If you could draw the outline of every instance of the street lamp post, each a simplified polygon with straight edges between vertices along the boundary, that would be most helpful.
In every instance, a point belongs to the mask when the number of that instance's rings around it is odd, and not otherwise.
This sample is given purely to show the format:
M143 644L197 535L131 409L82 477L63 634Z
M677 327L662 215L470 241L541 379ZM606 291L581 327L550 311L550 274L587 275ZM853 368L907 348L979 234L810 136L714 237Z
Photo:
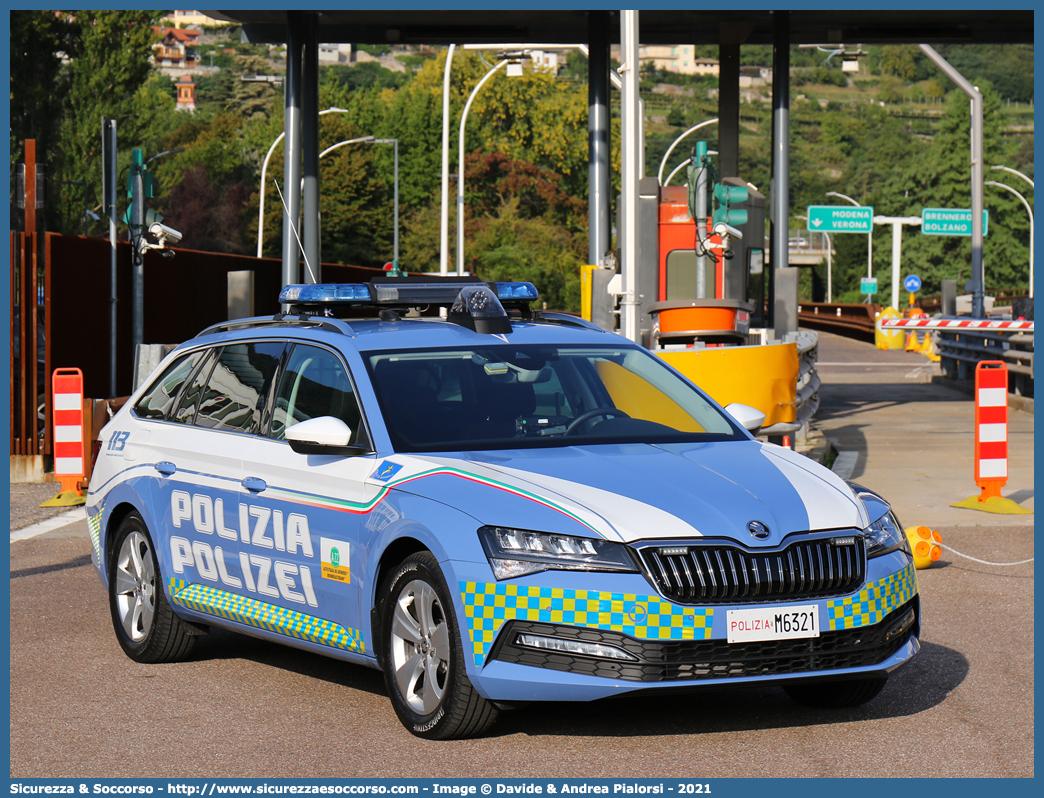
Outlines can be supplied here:
M1034 181L1021 172L1012 168L1001 165L996 165L991 167L992 170L1003 170L1019 176L1024 180L1029 183L1030 187L1034 188Z
M873 278L872 253L872 225L871 231L868 235L868 278ZM846 195L836 192L826 192L826 196L831 196L846 200L854 206L861 207L857 201Z
M704 127L718 123L719 119L715 118L700 123L690 128L677 137L668 149L662 158L657 177L660 185L666 185L679 169L675 169L668 178L666 184L663 179L663 173L668 160L675 147L685 138L692 133Z
M285 136L285 131L280 133L270 147L263 162L261 173L259 207L259 225L257 243L257 258L262 258L262 249L264 214L265 190L265 177L269 160L275 149ZM332 107L319 112L319 116L335 112L340 113L346 113L347 109Z
M445 277L448 273L449 256L448 243L449 164L449 141L450 133L449 129L450 111L450 80L452 60L456 45L450 44L448 50L444 71L443 82L442 171L441 196L440 241L440 274Z
M519 63L519 58L515 56L503 58L485 74L472 91L465 105L462 115L459 130L459 144L457 194L457 275L461 277L464 273L463 264L464 240L464 198L465 164L464 140L466 123L469 111L473 101L478 92L497 71L510 63Z
M1034 282L1034 216L1031 208L1028 202L1023 195L1008 185L994 181L985 181L984 185L995 186L1005 189L1013 194L1021 200L1026 209L1029 217L1029 297L1032 299L1034 295L1033 280ZM1031 185L1033 181L1029 181Z
M399 251L399 171L398 138L377 139L370 135L342 141L331 146L319 154L319 159L345 145L359 143L394 144L394 166L393 223L394 227L393 236L393 261L398 267Z
M588 50L586 45L560 44L472 44L462 46L466 50L517 50L518 54L513 57L505 57L502 61L492 68L472 92L462 116L460 130L460 161L458 168L458 274L462 274L462 243L462 212L461 199L463 191L463 140L464 122L473 97L488 77L505 62L517 61L530 50L556 50L579 49L587 56ZM443 125L442 180L440 272L443 276L448 274L448 235L449 169L450 70L456 44L450 44L443 75Z

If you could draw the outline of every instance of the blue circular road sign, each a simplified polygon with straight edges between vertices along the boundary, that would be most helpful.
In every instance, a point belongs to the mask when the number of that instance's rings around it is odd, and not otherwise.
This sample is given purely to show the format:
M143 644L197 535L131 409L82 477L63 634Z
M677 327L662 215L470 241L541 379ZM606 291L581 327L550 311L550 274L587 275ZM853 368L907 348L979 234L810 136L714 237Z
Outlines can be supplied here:
M919 290L922 284L920 278L915 275L908 275L904 281L904 286L908 292L915 292Z

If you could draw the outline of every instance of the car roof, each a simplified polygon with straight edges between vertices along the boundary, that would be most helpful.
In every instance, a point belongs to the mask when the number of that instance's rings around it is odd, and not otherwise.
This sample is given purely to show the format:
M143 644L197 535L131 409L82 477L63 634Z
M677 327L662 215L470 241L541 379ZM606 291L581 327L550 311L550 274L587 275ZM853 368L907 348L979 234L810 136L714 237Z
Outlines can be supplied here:
M462 325L437 318L405 318L389 321L377 319L356 319L344 320L319 317L259 317L237 320L207 328L196 337L182 344L179 349L236 340L268 338L288 338L319 341L336 346L365 351L493 346L502 344L549 345L604 345L634 348L634 344L621 336L603 330L577 317L554 314L552 319L512 320L512 332L508 334L492 334L476 332Z

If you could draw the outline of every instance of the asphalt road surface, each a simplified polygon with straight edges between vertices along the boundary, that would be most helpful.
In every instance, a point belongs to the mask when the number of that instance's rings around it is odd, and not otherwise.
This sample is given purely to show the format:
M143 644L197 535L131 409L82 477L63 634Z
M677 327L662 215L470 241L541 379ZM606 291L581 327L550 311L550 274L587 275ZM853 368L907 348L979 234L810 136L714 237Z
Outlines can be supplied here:
M1033 777L1033 563L1010 567L978 564L945 551L942 561L918 576L924 615L921 653L893 677L880 697L861 708L828 712L798 707L778 688L719 691L574 704L539 704L504 714L488 739L449 742L422 742L400 726L389 704L379 672L230 633L216 632L204 637L189 663L138 666L121 653L112 630L105 591L90 565L86 521L11 545L10 777L691 777ZM941 528L945 544L981 559L1005 563L1033 556L1033 529L1029 526Z

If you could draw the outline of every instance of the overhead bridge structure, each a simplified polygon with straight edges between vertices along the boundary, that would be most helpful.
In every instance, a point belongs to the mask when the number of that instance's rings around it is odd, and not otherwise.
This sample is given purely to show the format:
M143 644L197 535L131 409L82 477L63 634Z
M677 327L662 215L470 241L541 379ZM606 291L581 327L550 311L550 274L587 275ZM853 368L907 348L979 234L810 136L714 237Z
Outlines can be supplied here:
M318 212L318 42L362 42L370 44L484 44L537 42L551 44L586 44L589 50L589 262L598 264L610 247L609 110L610 86L609 47L622 41L629 11L484 10L367 10L341 9L317 11L257 10L202 11L213 18L242 24L245 37L251 42L287 43L285 98L285 174L290 185L303 180L304 192L289 192L289 219L303 213L301 241L306 261L320 263ZM1033 10L972 10L964 9L898 10L877 8L870 10L640 10L636 33L641 44L716 44L719 48L719 171L724 178L739 178L740 47L744 44L773 45L773 191L770 197L771 252L788 252L789 47L793 45L966 44L1033 43ZM299 282L301 251L284 213L283 253L283 283ZM768 265L773 271L791 265L780 258ZM639 141L622 141L624 149L641 146Z

